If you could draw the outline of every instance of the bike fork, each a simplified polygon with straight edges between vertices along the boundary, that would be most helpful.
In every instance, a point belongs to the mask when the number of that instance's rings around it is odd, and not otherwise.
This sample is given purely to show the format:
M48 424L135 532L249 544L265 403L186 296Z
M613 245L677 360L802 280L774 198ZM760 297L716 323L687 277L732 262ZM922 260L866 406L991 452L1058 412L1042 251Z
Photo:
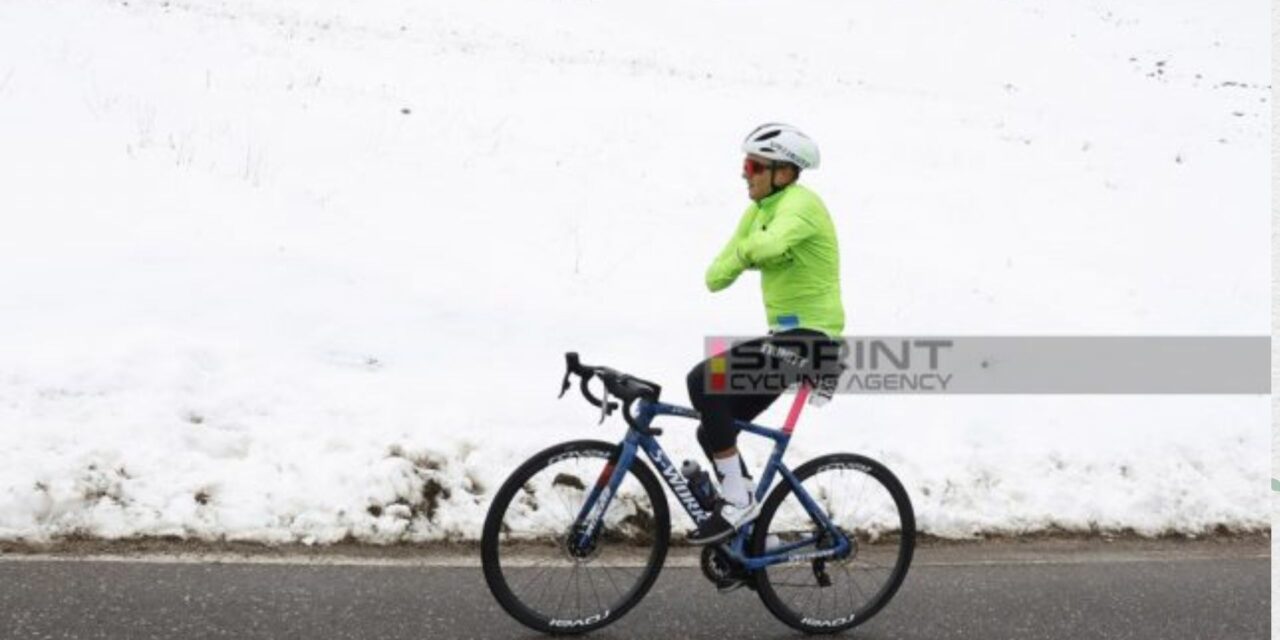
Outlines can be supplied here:
M573 524L572 533L574 537L571 551L584 556L594 547L594 540L605 514L636 454L637 445L630 433L620 448L608 460L583 504Z

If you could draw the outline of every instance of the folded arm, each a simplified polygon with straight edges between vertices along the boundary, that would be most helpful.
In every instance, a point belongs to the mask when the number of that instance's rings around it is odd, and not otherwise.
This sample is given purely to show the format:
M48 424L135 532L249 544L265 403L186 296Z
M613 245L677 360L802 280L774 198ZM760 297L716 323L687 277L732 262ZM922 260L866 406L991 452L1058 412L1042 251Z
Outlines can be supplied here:
M747 238L754 215L753 209L748 209L743 215L733 235L708 268L705 275L706 284L709 290L713 292L721 290L729 286L746 270L755 266L743 258L742 253L742 242Z
M743 239L738 252L741 260L749 264L763 264L784 255L789 250L816 232L818 228L803 209L781 210L767 228L756 232Z

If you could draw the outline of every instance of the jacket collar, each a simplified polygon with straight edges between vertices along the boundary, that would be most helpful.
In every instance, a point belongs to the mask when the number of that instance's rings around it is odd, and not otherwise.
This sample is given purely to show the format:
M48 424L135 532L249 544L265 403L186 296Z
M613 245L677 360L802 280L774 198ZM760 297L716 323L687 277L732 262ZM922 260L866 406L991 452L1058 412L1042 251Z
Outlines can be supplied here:
M782 196L797 185L797 182L793 182L770 195L756 202L757 207L761 209L770 208L778 202Z

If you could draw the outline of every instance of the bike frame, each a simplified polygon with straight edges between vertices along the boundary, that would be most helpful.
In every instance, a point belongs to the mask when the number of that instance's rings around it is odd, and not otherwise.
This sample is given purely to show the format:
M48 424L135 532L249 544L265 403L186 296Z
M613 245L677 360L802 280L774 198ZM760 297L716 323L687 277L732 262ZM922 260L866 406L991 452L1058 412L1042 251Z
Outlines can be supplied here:
M712 516L699 505L683 475L650 432L649 426L655 417L665 415L698 420L701 414L689 408L639 399L634 428L630 427L618 450L605 466L578 514L573 531L578 532L577 544L584 549L590 547L605 512L639 451L644 451L690 518L697 524ZM817 534L771 550L763 556L749 556L745 548L752 528L744 526L728 543L721 543L722 549L750 572L783 562L805 562L844 555L851 549L852 541L837 528L782 460L804 404L812 391L808 385L802 385L796 395L783 428L779 430L738 420L733 423L742 431L774 440L775 445L755 490L757 501L764 501L777 473L788 484L813 521L836 542L835 546L801 554L791 552L819 542Z

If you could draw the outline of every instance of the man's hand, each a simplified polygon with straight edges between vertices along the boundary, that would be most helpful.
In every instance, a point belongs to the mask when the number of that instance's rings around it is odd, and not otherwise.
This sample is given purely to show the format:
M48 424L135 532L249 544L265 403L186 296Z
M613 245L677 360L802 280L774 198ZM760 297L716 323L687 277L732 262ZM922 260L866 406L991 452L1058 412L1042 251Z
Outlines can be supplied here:
M771 269L785 267L794 262L794 253L789 249L782 254L773 258L764 261L760 264L755 266L756 269L765 268Z

